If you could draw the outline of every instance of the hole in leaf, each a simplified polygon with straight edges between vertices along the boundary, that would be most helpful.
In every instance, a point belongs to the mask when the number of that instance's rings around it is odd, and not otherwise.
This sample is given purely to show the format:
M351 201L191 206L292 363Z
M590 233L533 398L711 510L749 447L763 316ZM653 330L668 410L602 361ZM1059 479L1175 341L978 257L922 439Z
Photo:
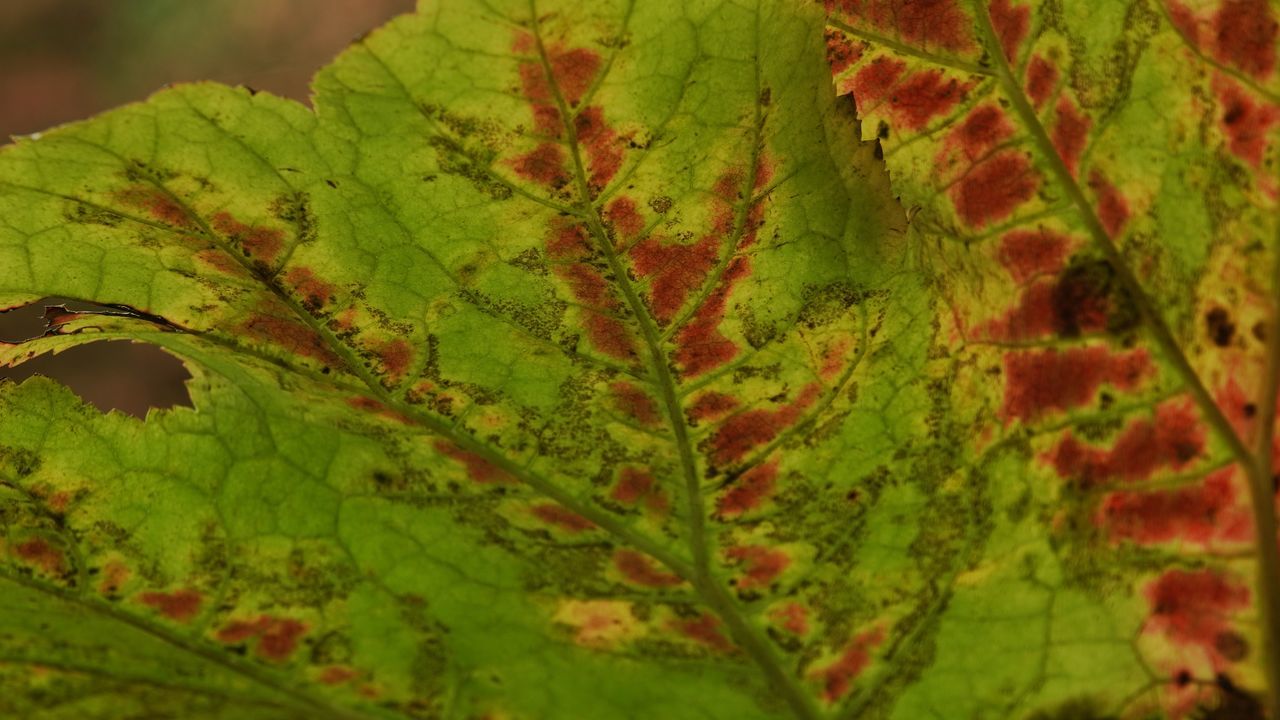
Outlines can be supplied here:
M37 374L51 378L67 386L79 397L103 412L118 410L143 419L149 410L192 405L185 383L191 376L180 360L153 345L117 340L95 342L72 348L56 355L44 354L10 368L0 367L0 380L22 381ZM14 343L41 336L47 328L46 318L50 307L81 312L121 312L116 308L58 298L46 298L41 301L0 313L0 341Z

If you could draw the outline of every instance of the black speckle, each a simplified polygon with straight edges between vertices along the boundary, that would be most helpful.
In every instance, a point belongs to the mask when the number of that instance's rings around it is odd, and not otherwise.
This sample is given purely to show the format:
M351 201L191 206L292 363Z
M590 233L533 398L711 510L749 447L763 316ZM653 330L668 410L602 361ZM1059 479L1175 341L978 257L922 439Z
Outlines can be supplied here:
M1213 343L1219 347L1225 347L1229 345L1234 337L1236 328L1228 312L1222 308L1214 308L1206 314L1205 319L1207 332Z

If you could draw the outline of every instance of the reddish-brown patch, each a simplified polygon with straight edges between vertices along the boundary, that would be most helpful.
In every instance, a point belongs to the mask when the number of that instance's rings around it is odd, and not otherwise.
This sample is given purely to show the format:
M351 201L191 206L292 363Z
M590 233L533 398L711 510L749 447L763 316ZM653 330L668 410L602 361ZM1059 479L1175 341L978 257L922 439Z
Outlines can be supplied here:
M127 566L118 560L111 560L106 562L101 571L101 581L98 587L99 592L104 595L114 595L118 593L131 574Z
M1168 403L1157 407L1154 420L1137 420L1129 423L1111 449L1102 449L1081 443L1070 431L1046 457L1061 477L1074 478L1088 486L1111 480L1135 481L1150 478L1159 468L1183 469L1202 454L1204 449L1204 431L1193 408L1187 403Z
M1055 335L1059 327L1059 305L1056 301L1057 280L1047 279L1031 285L1021 292L1018 303L998 318L982 324L975 329L979 336L1006 341L1017 341ZM1105 328L1105 305L1101 314L1090 312L1087 316L1099 321L1087 323L1086 329L1095 330Z
M852 80L851 87L860 114L868 114L872 106L883 100L908 67L905 62L888 56L879 56L874 58L857 72Z
M722 424L710 441L712 460L719 465L740 461L753 449L774 439L781 431L797 422L803 412L815 403L821 392L820 386L815 383L805 386L795 400L775 410L753 409L731 417Z
M227 253L221 250L211 248L196 252L195 257L204 264L222 273L230 275L241 275L245 272L243 266Z
M281 251L284 241L284 234L282 230L261 226L251 226L237 220L226 211L218 213L212 217L213 228L235 242L251 257L266 264L271 264Z
M192 589L184 588L171 592L164 592L150 591L141 593L137 598L141 603L154 609L161 614L180 623L188 623L198 615L203 599L202 594Z
M313 311L319 310L332 301L335 294L335 289L333 285L318 278L310 268L304 267L293 267L285 275L286 282L293 287L295 291L302 299L303 306Z
M631 239L637 236L644 228L644 221L638 210L636 203L630 196L620 195L609 203L602 213L604 221L615 230L622 239Z
M15 554L22 560L38 568L49 575L59 575L65 570L65 560L62 552L42 538L31 538L15 545L13 549Z
M438 439L434 444L434 448L439 452L463 464L469 478L479 484L512 483L516 482L515 478L504 470L497 467L479 455L463 449L448 441Z
M359 676L359 672L349 667L337 665L331 665L322 670L318 678L320 682L326 685L333 686L343 684Z
M263 614L253 620L235 620L228 623L218 630L215 636L219 641L228 644L239 644L257 638L256 653L263 659L275 662L283 662L294 652L300 638L309 630L305 624L297 620L289 618L274 618Z
M342 366L342 361L324 342L318 334L306 325L298 321L265 314L257 314L250 317L241 327L244 333L257 340L277 345L291 353L311 358L329 366Z
M661 420L656 404L650 395L640 388L629 382L618 381L613 383L609 386L615 403L619 410L641 424L647 426L654 426L659 424Z
M1099 509L1098 522L1109 530L1113 540L1129 540L1143 544L1154 544L1178 541L1206 545L1215 542L1247 543L1254 533L1250 509L1241 503L1236 468L1225 468L1211 474L1200 485L1172 490L1148 492L1115 492L1108 495Z
M1238 85L1219 74L1214 80L1213 87L1218 96L1221 109L1220 125L1228 140L1228 146L1231 152L1254 168L1261 168L1268 143L1270 130L1280 119L1280 109L1273 105L1258 102Z
M992 104L984 104L973 109L959 125L948 136L947 148L944 153L952 147L958 148L969 163L976 161L1001 142L1014 134L1014 129L1003 110L999 106Z
M617 359L630 360L636 357L631 334L619 318L609 313L621 312L621 307L611 292L604 277L598 269L589 262L567 262L577 260L589 260L590 248L585 234L580 226L559 222L553 224L546 241L547 254L551 259L564 262L555 268L556 275L566 281L575 299L586 307L584 322L588 339L597 350Z
M1247 586L1217 571L1205 569L1201 570L1168 570L1144 590L1152 611L1144 632L1162 634L1178 645L1199 647L1220 660L1216 639L1231 631L1228 618L1234 612L1249 608L1251 601L1251 594Z
M1218 60L1228 63L1257 78L1264 79L1270 75L1275 65L1275 49L1277 33L1280 28L1273 16L1267 0L1223 0L1213 19L1213 29L1216 36L1216 56Z
M1053 129L1052 141L1059 156L1073 177L1077 174L1078 164L1086 145L1088 134L1091 127L1091 121L1089 117L1081 113L1072 101L1064 96L1059 99L1056 108L1056 122Z
M965 51L975 47L971 28L972 20L961 8L956 0L824 0L828 11L837 10L856 22L865 22L906 42L927 50Z
M823 700L830 704L837 702L849 692L853 682L871 662L871 651L883 641L885 634L883 628L876 628L860 634L852 640L838 659L824 668L815 669L810 674L821 683Z
M399 380L408 369L413 357L412 349L409 343L403 339L399 338L377 344L374 351L381 363L383 371L394 381Z
M931 119L948 114L963 98L973 83L962 83L953 78L947 78L941 70L931 69L910 74L901 82L894 86L887 99L892 115L905 130L918 130L924 128Z
M1114 185L1099 170L1094 170L1090 173L1088 184L1096 196L1098 218L1106 232L1113 238L1119 234L1130 217L1130 210L1126 199Z
M630 467L624 467L619 474L619 478L609 496L614 500L628 504L634 504L651 493L654 488L654 478L647 470Z
M549 142L544 142L531 151L515 158L512 162L512 167L521 178L552 187L559 187L568 181L569 177L565 162L565 153L559 145Z
M615 567L628 581L638 585L657 588L666 587L671 587L682 584L683 580L678 576L661 569L654 560L647 555L631 550L618 550L613 557Z
M597 191L603 188L616 174L621 167L623 155L618 134L604 121L603 110L598 106L589 106L578 114L574 121L576 139L586 150L590 189Z
M599 54L591 50L580 48L571 49L555 48L548 51L552 76L565 102L571 105L576 105L590 87L601 66L601 58Z
M553 260L560 261L585 260L591 255L590 247L586 234L580 225L564 223L553 227L545 242L545 246L548 257Z
M719 629L720 621L714 616L704 612L699 618L674 620L670 623L670 627L690 639L720 652L733 652L736 648L723 634Z
M1198 48L1201 44L1200 22L1194 13L1186 6L1177 0L1165 0L1171 22L1177 31L1192 45Z
M697 396L689 407L687 412L691 419L698 422L718 420L734 410L740 405L738 399L730 395L714 391L707 391Z
M1023 284L1041 275L1053 275L1062 270L1070 248L1070 238L1060 233L1044 229L1012 231L1002 236L997 258L1017 283Z
M771 460L744 473L716 500L716 514L719 519L726 520L737 518L760 507L768 497L772 495L775 488L778 471L778 460Z
M575 534L594 529L596 525L588 519L553 502L537 504L531 510L532 514L539 519L564 531Z
M1039 187L1040 179L1026 155L1016 150L1005 150L997 153L975 165L957 182L951 187L949 194L961 219L970 227L981 228L994 221L998 221L1009 217L1017 207L1033 197Z
M73 498L73 494L69 491L61 490L51 493L48 497L45 502L50 511L57 514L65 514Z
M992 0L989 6L989 14L1005 56L1011 65L1016 65L1019 47L1029 31L1030 7L1025 5L1013 6L1009 0Z
M806 636L810 631L808 616L808 610L802 605L796 602L790 602L769 610L768 617L784 630L798 636Z
M781 550L764 546L737 546L726 549L725 556L735 564L744 564L744 575L738 580L738 588L746 590L766 588L783 572L791 565L791 558L787 553Z
M840 374L846 367L849 356L849 352L853 346L853 339L845 337L836 339L830 342L822 353L821 359L818 369L819 376L824 380L830 382L835 381Z
M1120 390L1131 390L1153 370L1148 353L1141 349L1113 355L1106 347L1095 346L1085 348L1057 349L1007 352L1004 357L1005 392L1001 415L1006 422L1012 420L1032 421L1047 414L1085 405L1092 402L1100 386L1105 382Z
M841 31L834 28L828 27L825 32L825 36L828 62L831 67L833 75L838 75L857 62L861 58L864 46L861 42L854 42Z
M168 194L160 189L142 186L132 186L113 193L113 197L118 201L137 209L143 210L155 220L168 225L188 230L195 230L197 226L193 218L182 205L177 202Z
M1026 94L1036 109L1041 108L1048 99L1057 85L1059 74L1058 67L1036 53L1030 60L1026 75Z
M667 324L684 305L690 293L701 286L719 259L719 251L723 240L713 233L692 244L666 243L653 235L636 245L631 252L634 270L641 277L650 279L649 299L654 316L663 325Z

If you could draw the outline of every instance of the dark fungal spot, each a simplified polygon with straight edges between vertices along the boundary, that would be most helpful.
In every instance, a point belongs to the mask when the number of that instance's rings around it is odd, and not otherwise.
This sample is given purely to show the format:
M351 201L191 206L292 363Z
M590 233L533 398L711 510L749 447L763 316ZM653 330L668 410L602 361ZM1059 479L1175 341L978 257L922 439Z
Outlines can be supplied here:
M1174 676L1173 680L1176 685L1180 687L1184 687L1189 684L1193 679L1189 671L1184 669L1180 671Z
M1235 336L1236 327L1229 314L1224 308L1214 308L1205 315L1206 330L1213 343L1219 347L1225 347L1229 345Z
M665 196L657 196L650 199L648 204L653 211L659 214L663 214L669 211L673 204L672 198Z
M1216 635L1214 641L1215 650L1224 658L1233 662L1237 662L1247 657L1249 653L1249 648L1247 640L1237 633L1232 631L1225 631Z
M1260 342L1266 342L1266 328L1263 322L1259 321L1253 325L1251 332L1255 339Z
M1246 418L1251 418L1255 416L1257 411L1256 404L1251 402L1245 403L1242 407L1242 412Z

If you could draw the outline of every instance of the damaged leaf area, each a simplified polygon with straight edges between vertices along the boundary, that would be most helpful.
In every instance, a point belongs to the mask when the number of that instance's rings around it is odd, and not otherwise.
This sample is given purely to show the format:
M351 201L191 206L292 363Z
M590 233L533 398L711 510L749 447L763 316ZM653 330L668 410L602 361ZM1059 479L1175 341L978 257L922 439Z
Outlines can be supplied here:
M910 248L939 300L932 348L949 412L939 422L969 427L955 462L966 469L956 482L976 484L983 519L958 573L927 579L946 609L915 625L887 624L885 645L857 657L866 670L849 686L853 705L870 709L892 697L892 717L1177 718L1276 718L1279 691L1274 453L1278 360L1275 135L1280 112L1276 70L1277 6L1262 0L1142 0L1103 3L1084 0L826 0L828 56L839 93L855 99L865 139L877 138L896 192L911 212Z
M906 217L847 100L837 102L826 63L821 7L787 2L434 2L357 42L314 80L314 110L275 97L211 84L190 85L0 150L0 306L57 295L120 311L54 312L44 337L0 348L6 364L102 339L151 343L186 363L192 407L154 411L144 420L88 409L65 388L40 378L0 387L0 716L61 718L815 718L841 714L882 651L903 644L928 648L945 601L929 578L960 572L979 541L974 484L961 479L956 432L939 425L945 394L929 384L933 302L902 254Z

